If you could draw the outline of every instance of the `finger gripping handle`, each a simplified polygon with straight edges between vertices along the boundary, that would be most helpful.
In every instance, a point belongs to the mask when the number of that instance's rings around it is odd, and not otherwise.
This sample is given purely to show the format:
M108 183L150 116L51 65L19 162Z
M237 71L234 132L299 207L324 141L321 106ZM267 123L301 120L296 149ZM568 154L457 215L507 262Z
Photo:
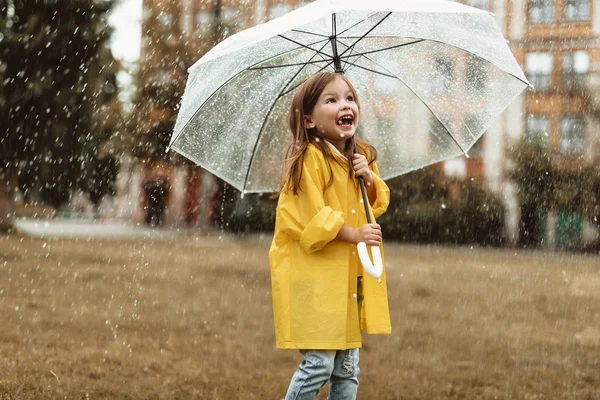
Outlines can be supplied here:
M371 246L371 253L373 258L372 262L365 242L361 242L357 244L359 257L364 268L366 272L370 275L375 278L379 278L383 271L383 266L381 254L379 246Z

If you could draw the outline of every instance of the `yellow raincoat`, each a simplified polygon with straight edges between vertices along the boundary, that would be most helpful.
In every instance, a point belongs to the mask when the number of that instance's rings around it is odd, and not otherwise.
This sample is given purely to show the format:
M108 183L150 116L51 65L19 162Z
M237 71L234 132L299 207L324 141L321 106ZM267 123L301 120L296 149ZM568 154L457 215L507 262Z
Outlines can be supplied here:
M305 153L302 177L298 196L291 191L281 194L277 207L274 237L269 254L271 272L273 305L277 347L295 349L321 349L340 350L361 347L361 328L371 334L390 334L391 330L386 286L385 267L381 278L376 279L365 273L358 257L356 245L334 239L344 223L355 228L367 223L358 180L351 178L344 158L340 153L332 151L334 157L341 157L344 165L331 161L334 179L331 187L324 189L330 178L329 167L320 149L310 143ZM388 187L379 177L377 168L374 162L372 168L377 196L371 207L376 218L385 212L389 203L390 195ZM360 312L360 322L357 300L357 278L363 276L363 299Z

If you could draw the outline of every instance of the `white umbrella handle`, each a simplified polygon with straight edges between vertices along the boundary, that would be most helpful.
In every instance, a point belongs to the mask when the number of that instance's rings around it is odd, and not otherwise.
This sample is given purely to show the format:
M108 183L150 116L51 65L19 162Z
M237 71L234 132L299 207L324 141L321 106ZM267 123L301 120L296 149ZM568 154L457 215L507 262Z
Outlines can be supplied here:
M383 271L383 264L380 250L379 246L371 246L371 251L373 258L373 263L371 261L367 247L366 243L360 241L357 245L360 260L366 272L370 275L375 278L379 278Z

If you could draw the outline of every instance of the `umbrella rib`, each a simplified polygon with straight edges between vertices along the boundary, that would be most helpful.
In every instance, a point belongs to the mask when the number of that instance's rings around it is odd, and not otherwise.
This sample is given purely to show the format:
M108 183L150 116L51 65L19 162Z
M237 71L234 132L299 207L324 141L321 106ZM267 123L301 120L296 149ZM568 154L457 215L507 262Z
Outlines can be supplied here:
M313 59L317 56L318 56L324 59L323 60L318 62L324 62L322 61L329 63L319 70L319 72L331 65L331 62L323 57L320 53L316 53L312 55L312 56L294 75L283 88L277 97L278 99L283 96L281 94L285 89L302 71L306 66L312 63ZM323 50L328 43L326 40L319 50ZM298 87L299 86L295 86L292 90ZM287 91L284 95L288 93Z
M299 83L285 92L281 93L279 97L282 97L286 95L294 90L302 84L304 82L301 82ZM333 64L333 61L329 61L328 64L318 70L315 74L322 71L328 67L332 64Z
M246 68L247 69L245 70L257 68L255 66L260 65L258 64L264 63L291 52L296 51L302 48L303 47L298 47L296 48L290 49L272 56L266 59L261 60L250 66ZM320 51L321 50L327 45L328 41L328 39L323 39L325 40L320 40L309 44L306 46L312 46L320 43L325 42L325 45L321 47ZM312 52L313 51L315 50L311 48Z
M318 55L322 60L327 61L329 61L329 58L327 58L321 53L319 53L315 55ZM320 49L321 50L322 50L330 43L328 39Z
M492 65L499 70L504 72L509 75L529 86L531 86L530 82L525 81L519 77L496 64L495 62L491 61L486 58L474 53L470 51L453 44L447 43L439 40L427 39L429 41L452 47L457 49L461 51L472 55L487 62Z
M297 29L293 29L290 31L300 33L317 36L325 38L326 38L328 41L329 37L325 35L312 32L305 31Z
M345 60L344 65L342 69L345 70L348 64L350 56L351 58L352 56L352 52L354 51L352 51L349 53L351 54L346 57L346 62Z
M375 70L347 61L347 64L364 70L370 72L384 76L392 78L397 78L396 76L379 72Z
M171 142L166 150L168 151L179 137L180 137L187 127L198 114L204 105L211 99L224 87L241 74L247 71L247 69L243 69L224 82L206 98L189 119L181 129L175 138L171 140Z
M412 44L418 43L425 40L426 39L419 39L412 42L402 44L374 50L361 53L354 53L353 54L354 48L351 49L349 55L342 57L346 59L346 61L344 65L344 69L349 62L348 59L355 57L365 56L364 55L392 49L401 47L406 46ZM343 45L349 48L352 46L348 46L344 43L340 41ZM363 68L357 65L353 65L361 68ZM376 70L371 72L376 72L377 74Z
M249 67L248 70L254 70L269 69L286 67L297 66L312 64L316 64L326 62L328 62L328 60L313 60L315 61L310 61L298 63L286 64L272 66L254 67Z
M376 15L380 12L374 12L370 14L363 19L355 23L339 33L338 36L338 37L358 25L366 21L371 17L374 15Z
M525 81L511 72L484 57L480 56L480 55L466 49L462 48L457 45L438 40L433 39L429 38L423 39L414 38L423 41L427 41L437 43L446 46L452 47L463 52L470 54L483 60L489 63L498 69L502 71L520 81L529 86L531 86L530 82ZM371 36L368 38L375 38L379 36ZM387 36L383 36L380 38L388 38ZM376 51L372 51L372 53Z
M366 59L372 62L376 65L385 70L392 75L386 75L394 78L398 80L404 84L422 103L431 112L444 128L450 137L455 143L458 147L463 153L464 155L468 157L468 155L461 145L457 140L452 134L450 130L446 125L424 100L423 100L421 96L413 90L413 88L392 72L387 68L379 63L366 56L363 55ZM358 66L360 68L366 68Z
M513 73L506 70L506 69L499 66L494 62L487 59L466 49L462 48L457 45L429 38L424 39L420 39L414 38L418 40L406 44L413 44L418 43L422 41L428 41L437 43L455 48L466 53L471 54L481 59L486 61L491 64L496 68L512 76L516 79L520 81L529 86L531 86L530 83L517 76ZM369 54L374 53L380 51L387 50L395 48L395 46L383 49L371 51L363 53L355 53L354 56L358 54ZM393 36L378 36L372 35L367 38L396 38ZM339 37L344 39L359 38L357 37ZM340 55L341 58L354 57L352 56L344 56Z
M285 36L280 34L278 36L291 42L301 47L317 53L319 53L327 57L332 57L332 56L326 53L321 52L320 50L316 50L310 47L309 46L296 41ZM317 42L315 43L320 43L321 41Z
M376 28L389 17L392 13L393 12L388 12L385 16L372 27L362 36L359 38L350 46L339 55L341 57L349 50L351 49L357 44L361 41L371 32Z
M289 90L284 93L285 88L297 77L307 64L305 64L304 67L300 68L288 82L283 88L277 97L278 99L284 96L302 84L302 82L301 82ZM320 72L322 71L329 66L330 66L333 61L325 60L323 60L329 62L325 66L320 69L316 72ZM321 56L322 57L320 54L316 53L307 61L310 61L317 56ZM321 48L320 50L323 50L328 43L326 41L325 43Z
M411 36L402 36L391 34L387 34L389 35L370 35L366 38L371 39L371 38L382 39L388 39L393 38L391 39L406 38L414 38ZM362 36L342 36L338 35L339 38L348 39L355 39L362 38Z
M379 52L389 50L406 46L418 43L419 43L426 40L424 39L421 39L406 43L405 43L398 45L382 48L375 50L368 51L361 53L356 53L345 56L342 58L347 58L360 56Z
M217 88L197 109L192 116L180 131L178 135L173 139L167 148L167 152L171 148L171 144L173 144L181 135L194 118L199 112L206 102L210 100L216 92L217 92L231 81L244 72L251 69L255 66L283 55L299 49L300 48L294 48L275 55L268 58L255 63L255 64L240 71L233 76ZM319 43L326 42L320 49L321 51L329 42L328 38L327 40L320 40L315 42L308 45L311 46ZM315 49L309 49L313 51ZM319 71L322 71L324 68L323 68Z
M283 87L283 88L273 102L262 123L259 131L257 137L251 156L248 166L248 168L242 189L242 193L244 192L246 187L256 152L257 147L261 136L267 121L275 106L278 100L286 94L298 87L302 82L297 85L293 88L285 92L285 94L282 94L286 87L297 77L307 64L306 64L301 68L299 68L296 72ZM315 57L321 53L317 52L307 61L310 62ZM331 62L327 65L320 70L322 70L332 63ZM327 42L321 47L324 48L327 44Z

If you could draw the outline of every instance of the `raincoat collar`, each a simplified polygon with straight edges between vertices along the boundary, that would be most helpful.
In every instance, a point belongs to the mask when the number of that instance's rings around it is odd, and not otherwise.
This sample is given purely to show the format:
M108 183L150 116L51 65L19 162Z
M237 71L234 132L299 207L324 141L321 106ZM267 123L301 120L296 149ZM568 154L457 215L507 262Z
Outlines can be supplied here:
M342 157L344 161L347 161L347 159L345 155L334 145L328 141L323 139L328 146L336 153L341 157Z

